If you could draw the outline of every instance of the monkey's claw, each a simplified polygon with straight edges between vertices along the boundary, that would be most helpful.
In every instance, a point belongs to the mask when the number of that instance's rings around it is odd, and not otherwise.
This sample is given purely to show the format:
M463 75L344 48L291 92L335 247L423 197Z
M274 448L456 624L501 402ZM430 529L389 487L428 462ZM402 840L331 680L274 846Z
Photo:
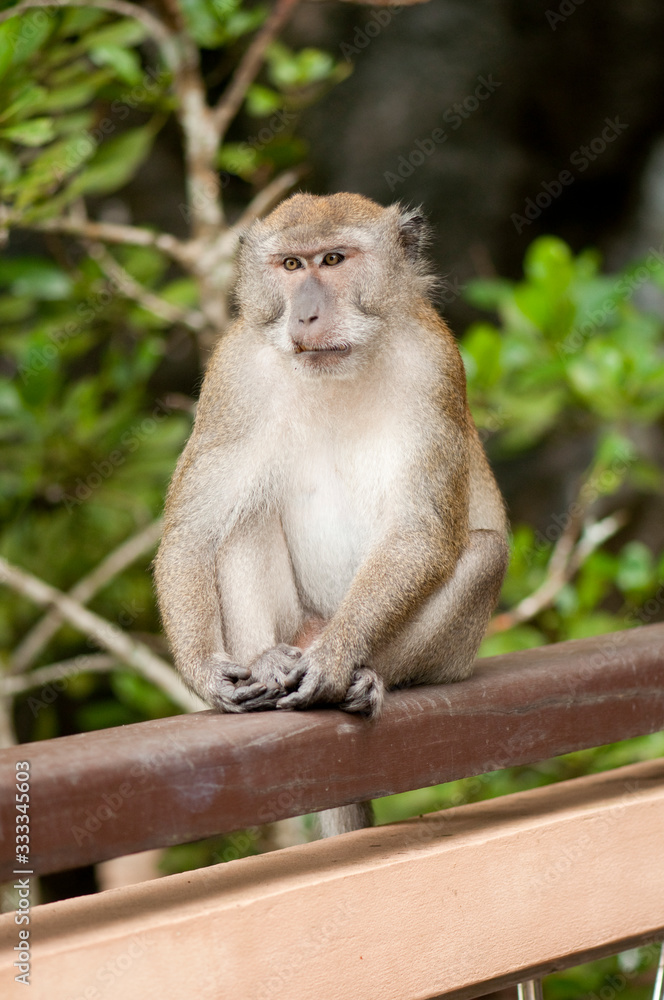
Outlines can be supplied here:
M339 704L339 708L346 712L363 714L371 718L377 718L382 709L384 698L384 684L382 679L373 669L362 667L355 670L353 678L343 701Z

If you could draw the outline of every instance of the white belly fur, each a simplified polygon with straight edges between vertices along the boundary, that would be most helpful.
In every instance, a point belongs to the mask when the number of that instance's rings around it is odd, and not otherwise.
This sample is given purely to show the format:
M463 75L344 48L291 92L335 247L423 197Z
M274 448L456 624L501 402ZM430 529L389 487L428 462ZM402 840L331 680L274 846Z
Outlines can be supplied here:
M374 451L368 470L365 451L361 469L356 469L352 454L335 449L331 444L327 449L319 444L316 449L306 450L301 462L293 472L286 492L288 498L282 513L282 521L299 591L309 609L325 617L333 614L347 590L362 560L369 550L376 526L383 520L386 492L391 478L389 466L394 462L394 455L388 457L382 448Z

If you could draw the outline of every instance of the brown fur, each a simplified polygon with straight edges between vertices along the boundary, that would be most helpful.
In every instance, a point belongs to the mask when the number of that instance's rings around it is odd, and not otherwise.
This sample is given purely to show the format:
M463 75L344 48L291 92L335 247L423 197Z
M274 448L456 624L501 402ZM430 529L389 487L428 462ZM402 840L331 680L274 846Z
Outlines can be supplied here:
M213 354L202 390L195 428L173 476L166 507L165 532L155 568L161 611L179 670L193 689L222 711L307 707L320 702L375 716L380 711L384 687L453 681L468 675L501 584L507 562L506 525L502 502L467 407L464 368L453 337L430 303L432 280L421 252L425 234L422 218L395 205L385 209L358 195L338 194L326 198L297 194L248 230L238 257L236 295L239 317Z

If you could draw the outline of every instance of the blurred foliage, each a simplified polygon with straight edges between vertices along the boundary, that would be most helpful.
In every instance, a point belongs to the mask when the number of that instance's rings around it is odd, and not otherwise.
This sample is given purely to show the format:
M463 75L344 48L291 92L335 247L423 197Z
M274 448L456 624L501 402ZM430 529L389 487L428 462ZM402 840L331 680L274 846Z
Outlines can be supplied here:
M191 428L193 401L159 390L173 326L127 296L127 282L184 311L200 306L197 283L154 248L113 246L107 254L125 272L122 279L99 263L93 247L55 235L29 255L13 252L0 261L0 502L1 554L65 591L121 543L160 514L171 470ZM37 8L0 24L0 192L3 220L10 228L38 226L69 212L85 219L86 203L121 194L141 169L149 170L156 136L176 108L170 73L142 23L91 7L65 9ZM247 90L241 115L259 130L253 140L225 144L218 155L224 169L242 177L249 197L278 171L302 159L307 147L292 134L298 109L350 70L327 54L310 48L297 52L273 42L261 77ZM139 679L120 672L111 677L89 674L70 679L54 704L34 692L18 702L19 731L24 740L152 718L175 710L166 697ZM264 24L270 5L228 0L188 0L180 6L192 37L204 49L226 49L225 83L246 46L246 36ZM159 626L147 556L110 582L89 604L92 610L159 645ZM29 602L5 591L0 606L0 649L6 659L41 613ZM36 663L52 663L90 650L88 643L66 623ZM192 332L180 327L178 337L193 340Z
M142 23L88 7L65 10L37 9L0 24L0 197L13 218L33 223L57 216L83 196L102 196L116 191L132 178L149 157L156 135L174 108L169 68L146 58L148 30ZM259 133L249 141L226 143L219 152L219 167L248 181L264 183L273 172L299 162L307 147L292 134L297 115L290 113L315 99L350 73L349 64L312 47L296 52L275 41L267 52L265 81L250 85L244 101L244 113L258 121ZM189 0L181 5L191 36L203 49L234 48L234 44L263 23L270 8L266 3L248 7L239 0ZM133 126L137 114L147 119L144 124Z
M168 480L191 425L192 401L156 388L164 382L172 325L128 298L95 257L60 240L0 261L0 553L65 591L133 533L159 516ZM584 527L663 492L661 421L664 412L663 259L654 252L619 275L604 275L592 250L575 258L563 242L545 237L529 247L522 281L476 281L467 292L472 303L494 313L494 321L475 323L461 340L472 410L489 452L497 460L531 454L551 440L586 440L591 457L581 480L569 483L569 507L552 514L549 525L513 524L513 557L503 593L504 607L512 608L544 583L554 546L574 516ZM169 73L152 60L143 25L88 8L31 11L0 26L0 194L9 218L41 223L91 197L117 196L149 161L155 138L174 109ZM556 595L534 618L489 636L482 647L485 655L616 630L662 619L664 557L638 538L616 536L587 553ZM303 157L305 148L293 133L294 111L348 71L326 54L309 48L296 53L277 42L268 51L265 73L247 91L243 112L258 130L251 141L228 141L219 152L218 167L253 185ZM16 723L24 741L164 716L175 709L161 692L124 669L108 675L81 673L57 690L37 690L17 699ZM664 753L664 736L660 734L380 800L375 806L380 823L526 789ZM111 581L92 601L90 608L160 649L159 628L147 556ZM263 23L269 5L246 6L238 0L184 0L182 8L193 37L203 49L229 48ZM114 259L141 288L184 310L198 306L197 287L154 248L113 248ZM548 1000L563 1000L601 989L610 975L624 975L623 997L641 1000L640 969L651 957L644 950L551 977L546 983ZM266 845L266 834L257 830L170 850L163 871L176 871L255 853ZM0 607L0 648L6 658L41 615L31 603L5 590ZM64 624L38 661L38 666L89 652L88 642Z
M510 608L541 586L556 542L576 517L592 536L592 524L614 512L632 509L645 499L664 492L661 418L664 412L664 257L654 252L619 275L600 275L598 254L590 250L575 258L561 240L546 236L535 241L526 253L523 282L477 281L469 286L468 299L476 305L497 311L499 324L476 323L465 333L460 345L467 371L469 398L475 419L491 454L497 459L532 452L554 437L560 447L582 438L591 456L583 475L565 484L570 500L564 509L551 511L547 525L513 524L512 558L502 597ZM662 618L664 590L664 553L654 553L641 541L632 538L620 544L602 545L582 560L578 573L558 591L554 603L530 622L489 637L482 646L485 655L604 633ZM655 304L653 312L638 305L639 297Z

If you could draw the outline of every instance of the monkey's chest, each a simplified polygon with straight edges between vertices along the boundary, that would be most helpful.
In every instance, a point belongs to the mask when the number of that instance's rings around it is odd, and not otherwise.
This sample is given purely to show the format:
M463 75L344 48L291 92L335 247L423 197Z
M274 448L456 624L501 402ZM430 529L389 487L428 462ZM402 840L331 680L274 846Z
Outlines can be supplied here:
M340 470L332 461L309 461L293 478L282 514L282 521L298 587L307 604L324 617L333 614L348 588L369 547L380 504L378 491L365 481L361 487L353 470Z

